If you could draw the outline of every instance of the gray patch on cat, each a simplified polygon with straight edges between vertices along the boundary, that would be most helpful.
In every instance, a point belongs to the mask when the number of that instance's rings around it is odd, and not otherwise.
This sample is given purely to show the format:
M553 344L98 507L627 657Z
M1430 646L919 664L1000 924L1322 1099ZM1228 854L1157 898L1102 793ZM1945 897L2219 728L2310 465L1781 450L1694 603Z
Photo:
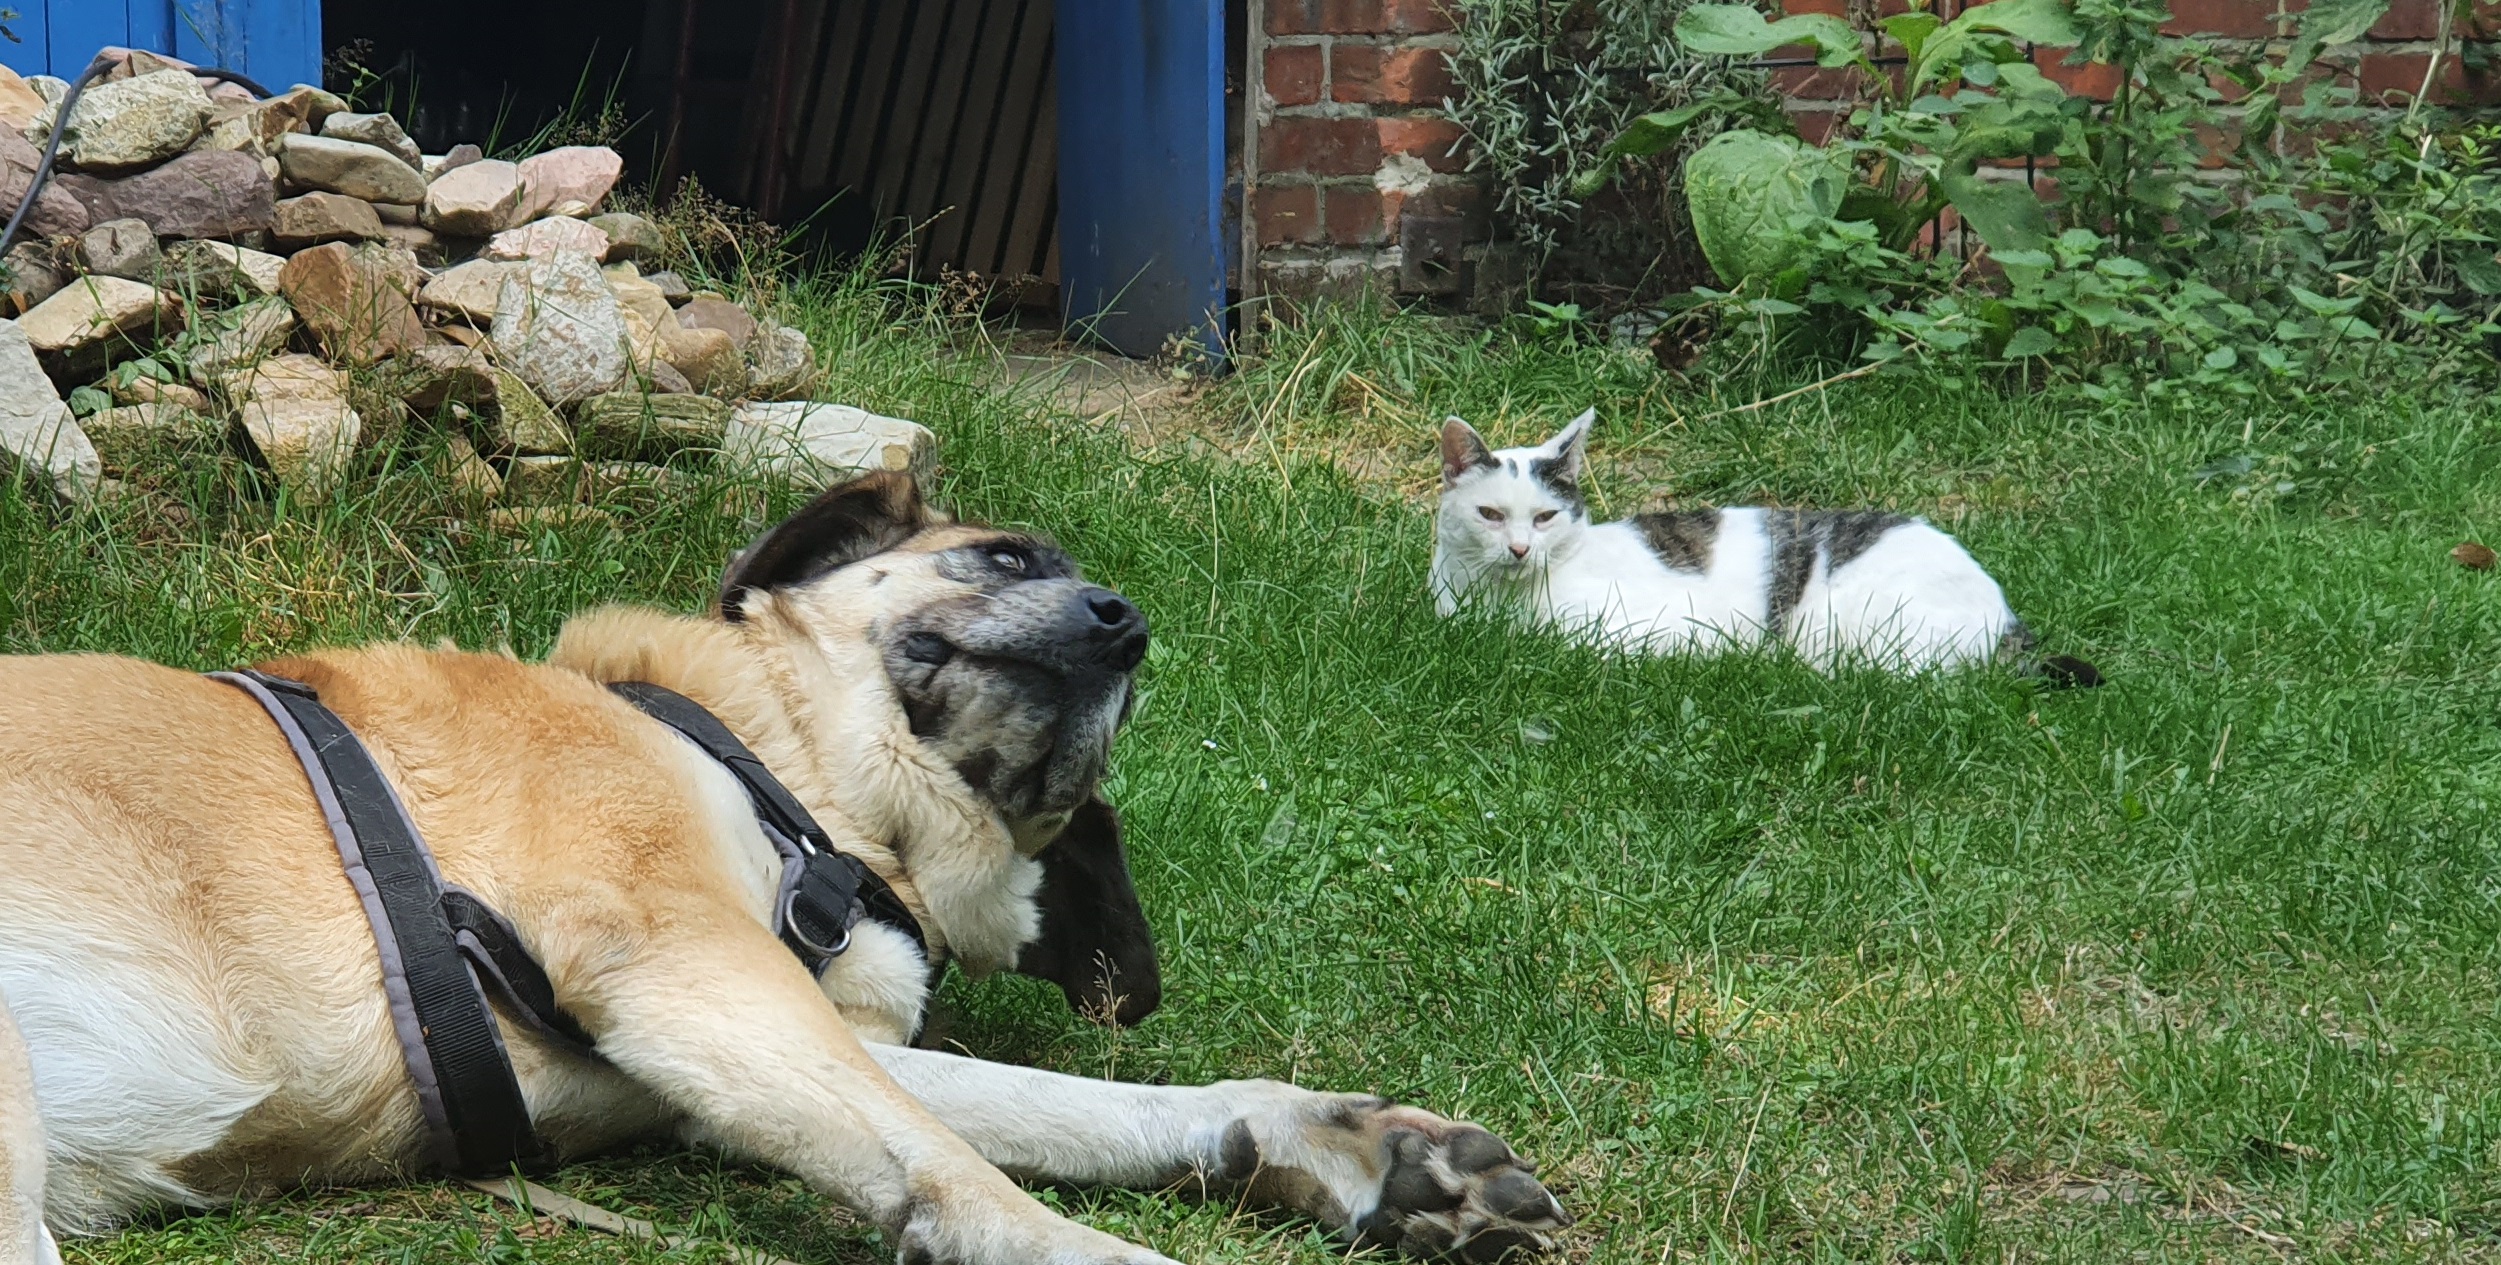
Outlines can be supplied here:
M1632 519L1651 551L1665 565L1671 569L1696 574L1706 573L1709 569L1721 516L1717 509L1635 515Z
M1766 511L1764 522L1771 545L1771 570L1765 626L1779 636L1789 635L1788 623L1810 580L1819 554L1825 558L1827 575L1859 558L1889 531L1910 521L1906 516L1874 510L1816 511Z
M1545 487L1575 509L1581 508L1582 502L1577 483L1560 473L1568 464L1568 457L1532 458L1528 471L1529 477Z

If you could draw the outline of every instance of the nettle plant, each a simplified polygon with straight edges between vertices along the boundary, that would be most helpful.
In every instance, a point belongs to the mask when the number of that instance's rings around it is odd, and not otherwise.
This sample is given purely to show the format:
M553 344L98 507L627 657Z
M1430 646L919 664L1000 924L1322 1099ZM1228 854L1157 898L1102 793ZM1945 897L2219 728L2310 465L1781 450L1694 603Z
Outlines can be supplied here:
M1684 182L1696 236L1724 289L1697 288L1676 318L1752 330L1759 346L1844 339L1862 357L2082 377L2100 389L2141 385L2256 392L2369 379L2403 359L2410 374L2489 380L2501 308L2501 127L2458 127L2418 105L2394 120L2362 107L2352 81L2312 73L2321 50L2356 39L2385 12L2388 0L2318 0L2283 57L2226 56L2204 41L2161 34L2168 12L2154 0L1993 0L1947 21L1917 8L1877 24L1901 55L1878 64L1867 37L1836 16L1797 15L1770 22L1748 5L1696 4L1674 30L1686 50L1740 59L1805 44L1821 66L1858 69L1863 95L1827 145L1807 144L1774 104L1721 94L1631 121L1579 186L1600 187L1620 158L1662 152L1705 117L1729 125L1688 160ZM2120 86L2108 103L2070 95L2037 69L2034 47L2117 67ZM1920 236L1949 208L1984 250L1920 250ZM2026 157L2058 179L2047 199L2009 161ZM2315 142L2292 157L2275 140L2289 130ZM2215 136L2237 136L2236 148L2216 155Z

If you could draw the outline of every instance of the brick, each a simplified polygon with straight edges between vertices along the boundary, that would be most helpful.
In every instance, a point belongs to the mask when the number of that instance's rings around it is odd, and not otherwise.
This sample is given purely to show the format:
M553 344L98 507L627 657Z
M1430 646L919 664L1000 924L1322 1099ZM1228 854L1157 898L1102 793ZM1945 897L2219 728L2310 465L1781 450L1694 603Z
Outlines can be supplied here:
M1436 105L1457 94L1445 52L1437 48L1339 43L1333 48L1331 96L1338 102L1401 105Z
M1261 168L1269 172L1297 172L1314 175L1368 175L1379 166L1382 150L1381 136L1374 119L1285 116L1273 119L1263 130L1260 148Z
M2041 48L2034 51L2034 61L2045 77L2058 84L2070 94L2101 102L2112 101L2122 80L2122 74L2117 67L2101 63L2067 64L2068 50Z
M1254 206L1259 241L1262 246L1273 246L1316 243L1323 238L1317 187L1309 185L1260 188L1255 195Z
M1446 119L1423 117L1391 117L1374 120L1378 130L1377 152L1383 154L1407 154L1422 160L1428 168L1438 172L1456 172L1466 165L1465 154L1453 151L1465 134L1457 124Z
M1838 132L1847 118L1847 111L1816 108L1790 109L1789 114L1801 138L1812 144L1823 144Z
M1422 191L1406 197L1403 206L1402 215L1436 218L1454 218L1462 221L1473 239L1480 237L1490 228L1487 193L1480 181L1466 176L1444 176L1436 178Z
M1382 197L1379 191L1369 186L1332 186L1325 189L1326 209L1326 235L1329 242L1341 246L1365 246L1382 244L1387 234Z
M2436 39L2449 6L2434 0L2393 0L2387 12L2366 32L2366 39L2381 41L2402 41Z
M2360 58L2357 74L2363 100L2391 104L2412 98L2422 86L2430 55L2425 53L2369 53ZM2433 84L2431 98L2436 105L2501 104L2501 76L2487 71L2470 76L2457 57L2445 57Z
M1317 34L1419 34L1440 33L1455 29L1451 18L1437 0L1269 0L1266 10L1266 26L1270 35Z
M1327 50L1320 44L1276 45L1265 50L1263 68L1265 91L1276 104L1283 106L1314 104L1320 100L1325 79L1324 54Z
M1861 71L1854 67L1829 68L1809 65L1777 67L1770 72L1770 82L1773 90L1788 98L1821 101L1839 101L1852 100L1859 96L1864 82Z
M2163 25L2162 31L2175 35L2208 35L2235 38L2265 38L2279 35L2275 4L2270 0L2170 0L2171 20Z
M1845 18L1849 17L1847 0L1783 0L1782 9L1785 15L1819 14Z

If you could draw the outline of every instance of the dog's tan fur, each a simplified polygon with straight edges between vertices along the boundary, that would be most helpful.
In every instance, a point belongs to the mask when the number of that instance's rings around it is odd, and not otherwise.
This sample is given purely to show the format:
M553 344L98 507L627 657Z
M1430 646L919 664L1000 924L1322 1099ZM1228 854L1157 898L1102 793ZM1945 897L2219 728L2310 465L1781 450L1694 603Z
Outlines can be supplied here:
M687 743L606 691L603 681L646 680L689 695L725 721L815 813L835 842L893 884L930 939L975 974L1012 965L1036 932L1034 860L1059 823L1010 823L914 737L875 651L880 620L960 588L933 561L983 530L925 522L905 542L804 584L747 595L739 623L612 607L569 621L549 662L393 645L307 654L262 666L306 683L362 737L451 882L476 893L513 922L607 1062L563 1054L507 1019L503 1031L541 1136L568 1155L671 1129L783 1167L878 1221L912 1259L977 1262L1161 1260L1043 1209L1000 1172L1153 1185L1181 1177L1288 1195L1283 1202L1384 1242L1439 1248L1488 1228L1535 1247L1562 1214L1491 1135L1373 1099L1246 1081L1193 1089L1115 1086L901 1049L926 999L922 963L901 936L869 923L819 981L769 931L777 860L734 781ZM83 1229L160 1200L199 1202L404 1173L424 1154L424 1133L386 1008L375 946L300 766L267 716L241 690L185 672L102 655L0 659L0 983L21 1009L52 1149L48 1208L55 1225ZM1458 1188L1451 1208L1406 1209L1381 1192L1402 1171ZM0 1129L0 1177L26 1182L28 1130ZM14 1067L0 1048L0 1108Z

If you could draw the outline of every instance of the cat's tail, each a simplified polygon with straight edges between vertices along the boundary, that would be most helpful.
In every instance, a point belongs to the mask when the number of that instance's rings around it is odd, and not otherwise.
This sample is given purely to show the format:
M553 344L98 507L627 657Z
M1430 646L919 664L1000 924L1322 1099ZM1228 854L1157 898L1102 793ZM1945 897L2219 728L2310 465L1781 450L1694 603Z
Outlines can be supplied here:
M2000 640L2000 659L2014 665L2020 675L2040 681L2054 689L2098 687L2104 683L2104 677L2098 668L2088 661L2071 655L2038 655L2038 637L2018 618Z

